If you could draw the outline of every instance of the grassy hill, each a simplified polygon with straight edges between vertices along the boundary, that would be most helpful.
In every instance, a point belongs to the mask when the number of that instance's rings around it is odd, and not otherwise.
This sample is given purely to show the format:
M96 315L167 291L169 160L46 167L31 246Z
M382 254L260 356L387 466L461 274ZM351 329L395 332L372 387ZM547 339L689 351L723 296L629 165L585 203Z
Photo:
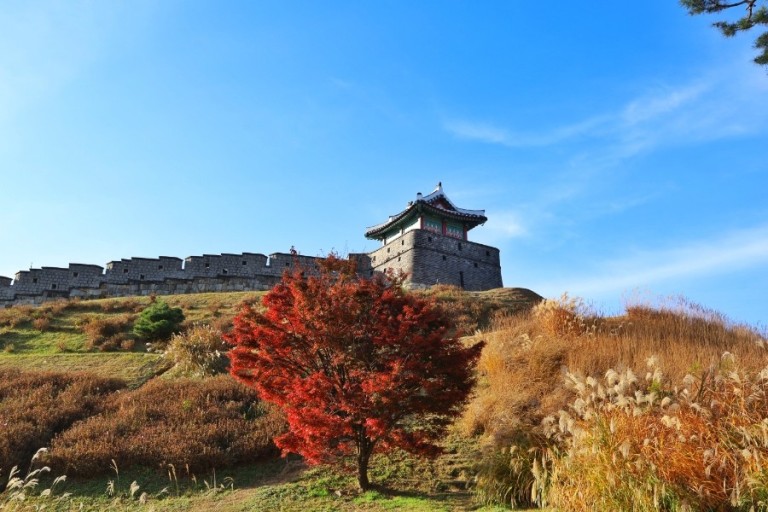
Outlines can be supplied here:
M371 469L372 480L386 482L386 488L360 495L355 482L344 473L324 468L306 468L298 458L280 459L265 439L255 439L236 456L217 451L217 444L233 445L236 438L223 439L221 423L237 421L225 411L256 397L235 397L215 379L189 379L180 375L159 348L143 343L131 334L132 324L151 299L131 297L88 301L51 302L38 307L18 306L0 311L0 378L7 384L0 387L0 417L16 426L0 435L0 477L7 478L12 464L26 468L33 453L41 446L52 447L38 459L54 470L36 488L25 493L27 499L50 486L56 474L66 474L69 479L52 490L54 497L68 491L74 496L56 506L97 510L137 508L179 510L201 509L234 510L270 509L281 510L464 510L474 505L468 488L478 444L456 433L446 442L448 454L434 461L417 460L399 452L375 459ZM476 333L488 327L497 312L511 313L529 308L541 297L525 289L505 289L467 294L445 286L428 291L448 309L463 332ZM170 305L184 310L186 329L203 323L222 333L230 328L232 319L243 302L259 305L263 292L213 293L161 297ZM245 412L245 416L255 416L237 428L261 432L276 428L273 411ZM206 464L184 455L185 451L206 452ZM229 394L217 402L209 398L216 393ZM120 430L122 439L116 440L114 430ZM217 424L210 418L221 413ZM175 445L181 448L175 451L166 448ZM215 436L204 435L215 428Z
M606 318L573 299L546 301L527 289L503 289L472 293L441 286L429 291L451 314L470 343L481 339L487 342L478 366L478 384L471 402L444 442L445 454L434 460L420 460L398 452L374 458L370 479L383 485L375 491L359 494L354 478L337 468L308 468L297 458L280 459L269 439L282 428L281 415L227 377L197 378L185 376L161 350L132 337L131 324L150 298L131 298L65 302L0 310L0 425L0 478L7 479L12 464L22 465L20 486L32 455L42 445L51 449L38 458L53 469L35 488L26 488L26 502L13 501L13 489L0 494L0 504L43 505L56 509L111 510L497 510L509 505L550 507L554 510L765 510L768 502L768 420L766 331L733 323L716 313L692 304L632 305L621 315ZM224 333L242 301L259 304L261 293L212 293L161 298L186 313L185 327L203 324ZM69 478L56 484L50 498L34 498L61 473ZM55 502L65 491L73 496Z

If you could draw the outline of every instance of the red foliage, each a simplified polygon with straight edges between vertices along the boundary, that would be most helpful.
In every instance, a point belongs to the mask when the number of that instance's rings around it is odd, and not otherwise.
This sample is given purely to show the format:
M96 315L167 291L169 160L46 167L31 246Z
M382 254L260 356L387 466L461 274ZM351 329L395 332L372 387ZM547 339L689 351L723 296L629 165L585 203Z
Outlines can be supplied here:
M228 339L235 346L230 353L231 372L236 378L257 390L262 399L276 404L285 411L290 431L274 440L284 453L299 453L311 463L328 463L350 454L356 455L360 487L368 488L367 469L370 456L374 453L398 447L415 454L436 455L440 450L434 443L442 434L475 383L471 366L479 356L481 344L466 349L454 336L451 321L433 301L403 291L401 279L392 276L363 279L354 274L354 263L331 256L318 271L307 276L299 270L284 274L283 280L264 297L265 313L260 313L246 304L234 322L234 330Z

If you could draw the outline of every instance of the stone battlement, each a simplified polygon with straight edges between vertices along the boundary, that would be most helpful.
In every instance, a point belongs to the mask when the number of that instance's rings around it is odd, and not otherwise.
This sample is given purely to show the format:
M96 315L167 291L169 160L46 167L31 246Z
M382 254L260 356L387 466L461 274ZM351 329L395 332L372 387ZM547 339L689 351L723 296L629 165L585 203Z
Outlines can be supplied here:
M14 279L0 276L0 306L15 304L37 304L47 300L62 298L96 298L137 295L191 293L211 291L240 291L269 289L279 281L283 271L297 265L308 268L314 267L318 258L285 253L275 253L268 255L253 253L237 254L208 254L188 257L183 260L177 257L163 256L156 258L131 258L107 262L106 267L90 264L71 263L66 267L44 267L16 272Z
M160 295L205 292L267 290L279 282L284 271L296 265L303 269L314 269L319 258L296 255L292 248L291 253L208 254L186 257L130 258L108 262L105 268L97 265L73 263L66 268L46 267L17 272L14 280L0 276L0 307L15 304L35 304L58 298L95 298L155 294ZM365 237L381 241L383 245L372 252L351 254L348 258L356 260L358 274L365 277L390 271L406 273L405 285L414 288L424 288L439 284L453 285L469 291L480 291L502 287L499 249L469 241L466 233L487 220L484 211L459 208L445 195L440 182L434 191L425 196L417 192L416 201L409 201L406 208L383 223L368 229Z
M168 256L153 258L132 258L110 261L103 267L91 264L72 263L65 267L44 267L16 272L14 279L0 276L0 307L16 304L38 304L47 300L73 298L99 298L123 296L178 294L208 292L268 290L280 281L283 271L297 265L311 270L321 258L285 253L273 253L268 256L260 253L225 254L190 256L184 259ZM356 260L359 274L367 277L386 271L404 271L408 276L406 284L412 288L423 288L439 284L450 284L473 292L502 286L499 250L493 247L424 230L415 229L395 238L373 252L349 254L350 258Z
M493 247L417 229L407 232L374 251L366 254L351 254L349 258L356 258L358 271L364 276L389 270L405 272L408 276L408 283L411 288L424 288L439 284L453 285L469 291L479 291L502 287L499 250Z

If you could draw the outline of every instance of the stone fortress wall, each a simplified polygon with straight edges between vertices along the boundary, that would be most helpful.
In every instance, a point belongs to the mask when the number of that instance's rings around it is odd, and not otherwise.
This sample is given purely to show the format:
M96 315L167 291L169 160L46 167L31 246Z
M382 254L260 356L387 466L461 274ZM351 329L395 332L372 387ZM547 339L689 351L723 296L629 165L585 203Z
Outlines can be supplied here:
M376 272L383 272L387 270L402 271L408 274L411 288L424 288L440 284L453 285L469 291L479 291L503 287L502 281L499 249L490 246L439 234L425 230L417 229L408 231L376 250L367 254L351 254L349 257L358 259L358 270L364 275L372 275Z
M206 292L268 290L279 281L283 271L297 265L309 269L313 268L319 258L286 253L261 254L245 253L191 256L184 259L167 256L155 258L130 258L108 262L105 268L98 265L73 263L66 268L48 267L19 271L14 278L0 277L0 307L16 304L38 304L47 300L67 298L98 298L124 296L180 294ZM365 277L380 272L401 270L408 275L407 284L413 288L424 288L438 284L454 285L470 291L479 291L502 287L499 250L490 246L458 239L425 230L416 229L405 233L370 253L355 253L348 255L357 261L358 272Z
M105 268L98 265L71 263L67 268L57 267L45 267L17 272L13 280L0 276L0 307L15 304L38 304L47 300L63 298L97 298L156 294L160 295L220 291L268 290L278 282L284 270L292 268L296 264L306 268L313 268L318 258L284 253L262 254L245 253L190 256L183 260L176 257L162 256L158 258L137 258L123 259L107 263Z

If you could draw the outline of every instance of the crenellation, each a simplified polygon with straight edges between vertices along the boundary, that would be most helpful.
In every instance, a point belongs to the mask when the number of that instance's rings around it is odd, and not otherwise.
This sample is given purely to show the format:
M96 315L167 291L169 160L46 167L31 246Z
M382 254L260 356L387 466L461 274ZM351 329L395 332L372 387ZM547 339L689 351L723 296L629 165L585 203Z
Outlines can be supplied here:
M284 271L292 268L297 265L305 269L310 270L315 269L318 260L323 258L307 256L291 253L271 253L269 256L269 267L272 275L281 276Z
M45 267L16 272L14 280L0 276L0 307L13 304L37 304L49 299L67 297L96 298L138 295L161 295L205 292L267 290L279 282L283 273L298 267L311 274L315 270L321 257L302 256L292 247L288 253L235 253L207 254L182 258L170 256L151 258L136 257L111 261L104 267L91 264L71 263L67 268ZM410 201L405 210L367 231L366 237L383 241L382 247L368 253L351 253L348 258L355 260L359 276L370 277L377 273L401 272L406 275L405 285L416 289L441 284L454 285L472 292L502 287L499 249L468 240L467 232L487 220L484 211L458 208L447 197L439 183L433 192L425 196L418 194L415 201Z
M160 295L224 291L254 291L271 289L279 280L283 272L299 265L311 271L315 268L318 258L290 253L273 253L269 256L259 253L241 253L205 254L201 256L190 256L184 259L168 256L153 258L137 257L110 261L103 267L91 264L71 263L67 268L45 267L16 272L14 280L0 277L0 307L13 304L37 304L52 298L101 298L115 296L148 295L155 294Z
M182 267L183 259L176 257L163 256L156 258L144 258L136 257L107 263L105 277L107 282L119 284L135 281L140 281L161 282L167 279L180 278L186 278Z
M98 265L74 263L70 263L68 268L69 272L69 288L98 288L104 280L104 268Z
M228 253L217 255L212 255L208 254L201 256L192 256L185 259L184 266L185 273L189 278L206 277L229 276L252 277L266 273L268 263L268 259L266 255L255 253L232 254Z
M4 276L0 276L0 305L2 305L4 301L9 301L13 300L15 296L15 292L11 286L12 279Z
M422 288L440 284L457 286L470 291L477 291L503 287L500 266L499 250L493 247L423 230L411 230L376 250L366 255L351 255L357 258L359 271L364 275L371 275L375 272L401 271L407 274L407 281L411 288Z

